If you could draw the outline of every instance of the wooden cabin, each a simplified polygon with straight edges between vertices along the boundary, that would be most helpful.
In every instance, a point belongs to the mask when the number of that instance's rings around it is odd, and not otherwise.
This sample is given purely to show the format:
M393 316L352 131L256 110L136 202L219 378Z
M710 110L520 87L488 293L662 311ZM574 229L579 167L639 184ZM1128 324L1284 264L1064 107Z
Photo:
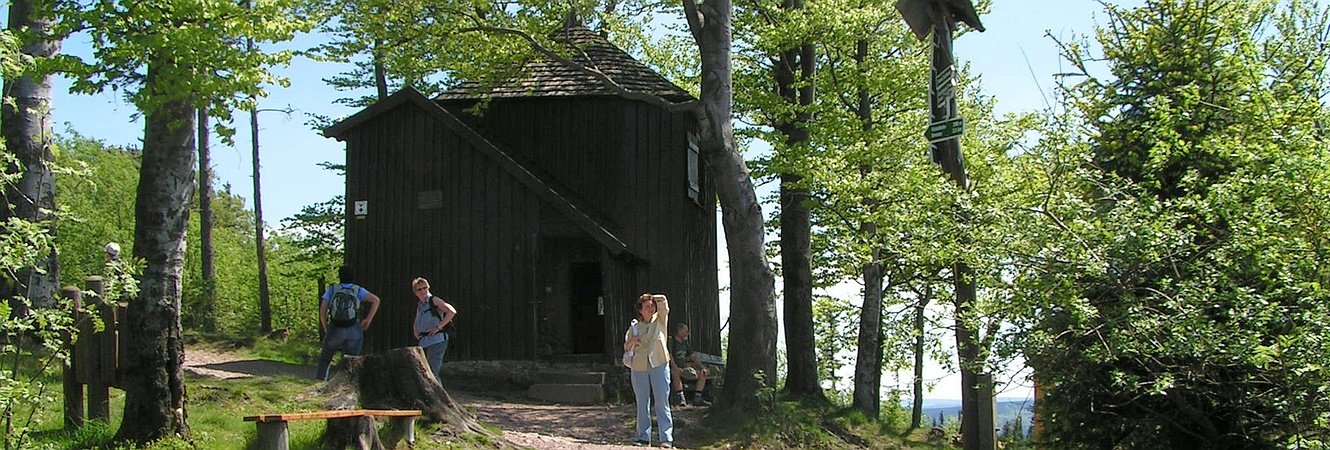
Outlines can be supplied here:
M636 296L644 292L666 293L672 301L671 322L689 322L695 347L706 353L720 354L716 198L708 172L700 157L692 117L624 96L589 75L551 60L528 61L522 74L494 88L467 82L430 100L409 87L326 129L325 135L347 143L345 256L356 272L357 282L382 297L383 303L365 342L366 353L415 344L410 328L416 304L409 285L417 275L429 279L433 292L458 307L458 334L449 350L449 360L608 360L619 355ZM580 62L593 64L633 94L647 93L675 102L691 100L691 96L600 36L577 24L556 32L559 40L581 48ZM486 98L491 101L482 113L470 114L467 109Z

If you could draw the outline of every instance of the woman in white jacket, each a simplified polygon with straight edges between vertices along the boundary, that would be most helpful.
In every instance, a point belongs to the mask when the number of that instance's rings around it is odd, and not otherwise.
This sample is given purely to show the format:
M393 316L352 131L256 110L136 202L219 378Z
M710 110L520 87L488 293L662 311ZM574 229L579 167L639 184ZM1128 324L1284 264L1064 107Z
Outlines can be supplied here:
M636 301L637 320L633 322L625 336L624 352L633 351L629 366L631 370L631 380L637 407L637 422L635 442L640 445L650 445L651 427L649 411L653 398L661 448L672 448L672 417L668 400L670 389L669 352L667 348L667 333L669 308L666 296L659 294L642 294Z

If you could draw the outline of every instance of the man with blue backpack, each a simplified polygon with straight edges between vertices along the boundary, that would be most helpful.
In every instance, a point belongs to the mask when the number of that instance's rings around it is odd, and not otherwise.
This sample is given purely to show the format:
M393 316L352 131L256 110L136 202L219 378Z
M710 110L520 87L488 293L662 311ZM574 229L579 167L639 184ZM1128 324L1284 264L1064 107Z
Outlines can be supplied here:
M339 268L339 284L330 287L322 294L319 311L320 324L325 333L315 377L320 380L327 380L333 355L340 350L344 356L360 356L365 330L369 328L379 307L380 298L355 283L352 269L345 265ZM362 303L369 303L369 309L362 321L359 312Z

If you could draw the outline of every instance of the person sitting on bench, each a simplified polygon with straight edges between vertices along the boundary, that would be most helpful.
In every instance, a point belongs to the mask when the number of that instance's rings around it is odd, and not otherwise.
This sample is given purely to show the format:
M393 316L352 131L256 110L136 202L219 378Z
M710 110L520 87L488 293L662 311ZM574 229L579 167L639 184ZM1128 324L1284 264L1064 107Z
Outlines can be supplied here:
M682 322L675 325L673 336L667 341L672 357L670 362L671 370L671 403L676 406L686 406L690 403L696 406L710 406L710 402L703 397L704 390L709 372L701 360L699 355L693 351L688 341L689 333L689 326ZM688 393L683 390L683 382L685 375L690 379L696 379L694 389Z

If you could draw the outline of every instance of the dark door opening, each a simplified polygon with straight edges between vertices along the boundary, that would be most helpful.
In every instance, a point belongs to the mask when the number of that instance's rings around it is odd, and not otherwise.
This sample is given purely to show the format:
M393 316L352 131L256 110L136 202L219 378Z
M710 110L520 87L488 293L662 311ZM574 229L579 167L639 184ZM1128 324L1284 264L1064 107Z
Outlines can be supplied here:
M572 348L572 353L583 354L593 354L604 353L604 308L602 296L602 279L600 263L583 263L572 263L570 267L570 310L569 319Z

